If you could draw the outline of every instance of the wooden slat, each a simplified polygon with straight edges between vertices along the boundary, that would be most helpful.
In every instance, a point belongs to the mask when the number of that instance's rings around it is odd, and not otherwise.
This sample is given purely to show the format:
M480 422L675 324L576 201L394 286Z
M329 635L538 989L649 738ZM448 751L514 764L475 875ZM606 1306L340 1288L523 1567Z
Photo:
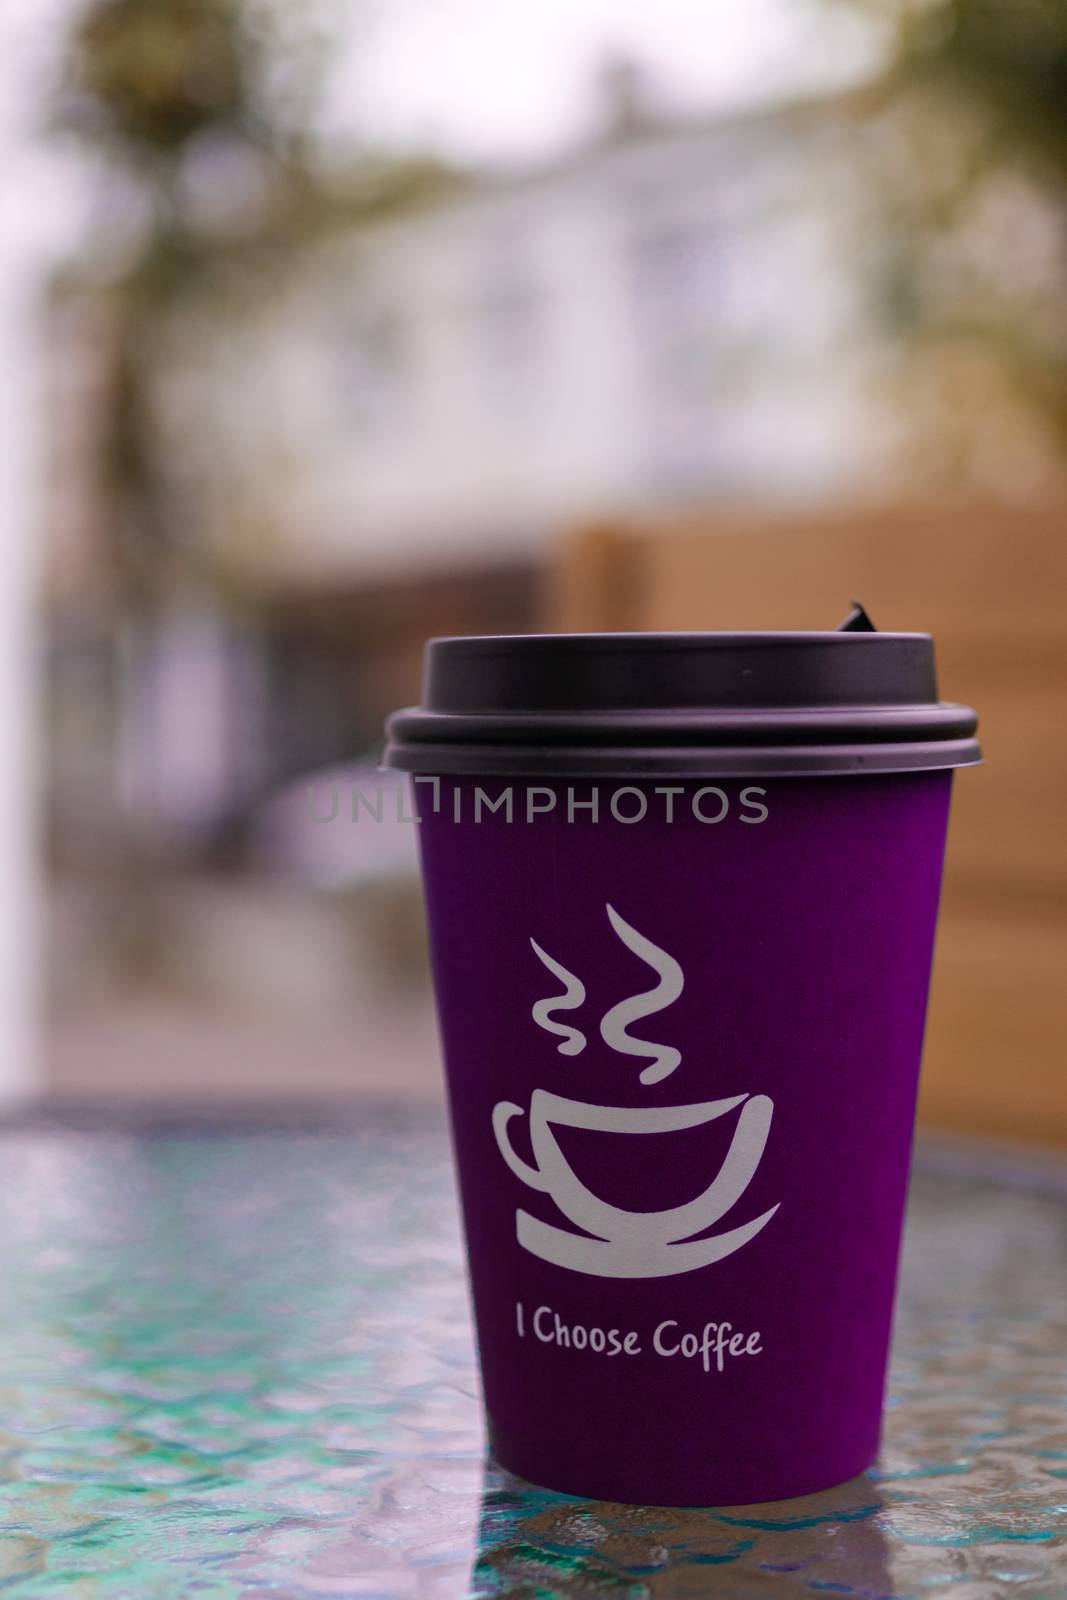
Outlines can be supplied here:
M1067 716L1067 506L942 505L847 509L828 515L721 511L599 530L591 543L588 532L564 551L557 586L558 624L573 629L825 628L835 626L858 595L882 629L931 631L936 637L942 696L978 706L986 766L958 775L922 1111L925 1120L962 1129L1067 1141Z
M968 1132L1067 1145L1067 1007L1064 1003L1067 912L1006 899L978 907L949 895L943 908L934 973L919 1118L926 1124Z

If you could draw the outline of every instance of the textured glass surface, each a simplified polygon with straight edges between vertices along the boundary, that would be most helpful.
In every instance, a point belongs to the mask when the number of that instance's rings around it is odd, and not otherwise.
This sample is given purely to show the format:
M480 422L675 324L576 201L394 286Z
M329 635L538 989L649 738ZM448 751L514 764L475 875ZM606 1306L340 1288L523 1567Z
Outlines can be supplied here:
M327 1132L170 1129L135 1132L29 1126L1 1131L0 1240L0 1590L14 1596L165 1597L517 1597L862 1596L1067 1597L1067 1194L1055 1173L1020 1161L980 1174L965 1156L928 1160L914 1187L884 1453L876 1473L821 1497L729 1512L653 1510L585 1502L530 1489L485 1466L459 1240L444 1133L434 1121L370 1114L357 1129Z

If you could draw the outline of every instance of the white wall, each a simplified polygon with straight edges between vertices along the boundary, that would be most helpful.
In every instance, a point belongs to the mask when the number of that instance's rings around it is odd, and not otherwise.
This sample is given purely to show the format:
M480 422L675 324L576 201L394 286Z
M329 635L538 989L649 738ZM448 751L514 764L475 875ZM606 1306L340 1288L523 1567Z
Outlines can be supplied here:
M354 575L536 550L577 520L688 500L824 496L855 481L862 469L864 417L855 357L863 342L835 179L841 163L833 106L793 127L773 113L720 121L582 153L552 171L483 183L463 197L331 243L292 289L242 332L231 327L214 352L190 349L190 382L217 417L202 475L224 469L229 481L213 495L222 539L238 514L279 538L291 568Z

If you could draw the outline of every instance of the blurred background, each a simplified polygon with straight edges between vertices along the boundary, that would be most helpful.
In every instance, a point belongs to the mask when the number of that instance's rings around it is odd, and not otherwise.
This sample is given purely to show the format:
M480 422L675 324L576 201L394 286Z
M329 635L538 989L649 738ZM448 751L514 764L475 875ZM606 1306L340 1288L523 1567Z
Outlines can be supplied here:
M550 0L519 8L459 0L39 0L0 14L0 421L7 540L0 601L0 737L9 780L0 820L6 900L2 975L13 1021L0 1056L2 1092L72 1104L328 1103L367 1093L437 1096L438 1067L410 825L322 826L308 807L310 772L320 816L373 776L384 713L416 698L422 641L434 633L572 628L834 627L858 593L880 627L935 631L944 693L980 707L988 766L959 776L922 1113L937 1127L1067 1144L1063 970L1067 950L1065 526L1067 502L1067 2L1059 0Z

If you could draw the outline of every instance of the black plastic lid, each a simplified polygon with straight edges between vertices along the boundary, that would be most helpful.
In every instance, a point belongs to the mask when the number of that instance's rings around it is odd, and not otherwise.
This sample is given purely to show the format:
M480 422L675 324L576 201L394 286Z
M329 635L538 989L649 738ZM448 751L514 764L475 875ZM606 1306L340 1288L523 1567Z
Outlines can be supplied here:
M415 773L535 776L745 776L896 772L951 768L980 762L974 710L938 701L932 638L922 633L878 633L859 606L837 632L639 633L459 637L430 640L425 655L423 706L397 712L388 720L384 765Z

